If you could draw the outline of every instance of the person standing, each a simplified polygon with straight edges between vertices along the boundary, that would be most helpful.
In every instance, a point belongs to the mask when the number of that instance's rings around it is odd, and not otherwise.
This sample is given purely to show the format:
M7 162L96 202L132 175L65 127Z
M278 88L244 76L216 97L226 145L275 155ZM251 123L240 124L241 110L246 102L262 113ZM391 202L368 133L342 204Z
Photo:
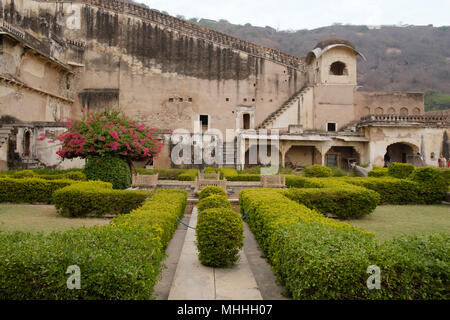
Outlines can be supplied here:
M386 152L386 154L384 156L384 167L388 167L390 164L390 162L391 160L388 152Z
M440 154L440 156L438 160L438 164L440 168L445 168L447 165L447 161L444 157L443 154Z

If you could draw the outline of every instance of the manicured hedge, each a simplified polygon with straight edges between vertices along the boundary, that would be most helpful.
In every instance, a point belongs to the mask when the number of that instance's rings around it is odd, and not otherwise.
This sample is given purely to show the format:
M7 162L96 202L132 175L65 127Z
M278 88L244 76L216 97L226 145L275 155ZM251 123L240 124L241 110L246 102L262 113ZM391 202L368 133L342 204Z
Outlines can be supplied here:
M120 158L107 156L109 157L90 158L87 162L84 169L84 173L89 180L99 180L112 183L114 189L128 189L131 185L131 172L129 166L125 160Z
M388 175L393 177L395 178L404 179L408 177L414 170L415 168L412 164L406 163L398 163L394 162L388 166Z
M388 177L382 178L368 177L370 178L354 177L349 177L347 178L341 178L348 183L366 188L377 192L381 197L381 203L386 204L397 204L401 205L406 204L415 204L422 203L418 194L418 183L404 179L399 179Z
M418 185L418 195L420 199L421 203L430 204L439 204L445 197L448 190L448 186L446 182L441 173L440 169L431 167L423 167L419 168L416 168L411 174L408 179L417 183Z
M22 178L18 179L8 178L0 178L0 202L23 203L51 203L53 192L59 189L63 188L72 184L77 183L77 181L71 180L46 180L38 178Z
M233 168L218 168L218 170L217 170L220 174L220 179L224 179L225 177L228 181L230 177L238 176L238 174L239 174L237 170Z
M225 176L225 178L229 181L259 181L261 180L261 176L258 174L240 174L236 176Z
M87 182L74 184L58 190L53 193L53 202L60 215L73 217L92 216L100 217L106 215L115 215L126 214L139 207L149 196L151 192L135 190L133 191L117 190L113 190L111 182L106 185L100 185L96 180Z
M81 170L62 170L40 169L34 170L29 170L9 171L1 173L0 177L7 177L16 179L25 178L38 178L48 180L64 180L64 179L85 181L86 177Z
M441 169L441 175L444 179L449 187L450 185L450 168L444 168L446 169Z
M376 208L381 199L377 192L360 187L345 185L342 186L330 188L291 188L283 192L283 194L292 200L305 205L311 209L315 209L324 214L331 214L339 218L346 219L360 217L372 213Z
M244 230L242 220L239 214L230 208L219 207L199 211L196 232L197 246L199 253L199 259L202 264L212 267L228 267L238 261L239 257L239 251L243 246L243 234Z
M107 226L75 229L46 236L19 232L0 235L0 299L28 299L32 300L49 299L100 299L104 300L115 299L152 299L155 285L159 279L161 268L161 262L165 256L165 249L178 225L177 216L182 218L185 208L187 196L186 191L172 190L156 190L152 198L144 203L142 207L127 215L123 215L115 219ZM78 265L81 273L81 290L67 290L66 282L70 275L65 272L70 265Z
M223 188L216 186L206 186L208 187L204 187L200 192L198 196L199 197L199 201L212 195L219 195L227 197L227 193L226 192Z
M210 167L206 167L203 172L206 173L216 173L216 170L214 168Z
M267 189L263 190L248 189L240 192L239 196L242 213L250 211L246 219L258 242L266 254L277 276L295 299L449 299L448 281L450 272L448 249L449 235L435 235L421 238L407 237L397 239L380 245L371 234L342 222L323 217L317 212L284 197L280 191ZM366 285L368 277L367 268L376 264L381 270L381 290L369 290Z
M199 203L197 207L199 211L202 211L213 208L223 208L232 209L231 203L229 202L227 197L222 195L214 195L214 194L202 199Z
M330 177L334 174L333 173L332 169L329 168L321 165L313 165L307 167L303 170L306 177Z
M199 170L197 169L189 169L185 172L183 173L178 176L178 180L181 181L195 181L195 180L198 175Z
M177 180L179 175L184 173L188 170L184 169L150 169L136 168L137 173L141 175L151 175L158 174L158 179L161 180Z
M369 172L368 175L370 177L383 177L388 176L388 168L375 168Z

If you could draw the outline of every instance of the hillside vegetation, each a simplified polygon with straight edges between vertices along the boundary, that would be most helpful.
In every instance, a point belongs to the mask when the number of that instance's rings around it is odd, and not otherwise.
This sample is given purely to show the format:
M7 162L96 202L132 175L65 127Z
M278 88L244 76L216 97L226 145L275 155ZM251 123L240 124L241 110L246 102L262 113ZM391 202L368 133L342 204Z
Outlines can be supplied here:
M427 110L441 110L450 108L450 26L443 27L423 26L382 26L378 28L370 28L366 26L336 25L310 30L286 31L278 31L270 27L256 27L249 24L243 25L234 25L225 20L216 21L203 19L199 20L194 18L189 20L202 26L216 30L262 45L277 49L293 55L304 57L317 43L333 34L351 40L359 51L365 55L367 62L359 58L358 71L358 80L364 91L388 91L427 92L426 99Z

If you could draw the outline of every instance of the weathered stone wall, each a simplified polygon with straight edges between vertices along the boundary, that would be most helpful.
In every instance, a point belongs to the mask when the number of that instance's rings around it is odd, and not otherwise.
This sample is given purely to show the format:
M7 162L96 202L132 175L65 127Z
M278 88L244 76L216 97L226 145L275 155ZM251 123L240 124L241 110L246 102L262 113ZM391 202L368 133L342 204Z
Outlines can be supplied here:
M355 102L356 106L355 111L356 119L359 119L363 116L370 114L388 114L411 115L424 115L424 93L400 93L378 92L361 92L357 91L355 95Z
M185 128L192 131L194 121L198 121L200 114L210 115L210 126L222 130L235 127L237 106L256 106L255 122L259 123L303 86L305 81L300 58L293 57L209 30L188 23L153 11L130 5L124 14L120 1L84 1L74 2L1 0L0 16L10 23L21 27L44 40L51 34L64 39L86 44L86 50L83 55L84 68L77 88L78 93L74 98L77 109L87 106L94 109L119 106L129 115L154 126L166 129ZM76 53L72 50L70 54L66 54L66 62Z

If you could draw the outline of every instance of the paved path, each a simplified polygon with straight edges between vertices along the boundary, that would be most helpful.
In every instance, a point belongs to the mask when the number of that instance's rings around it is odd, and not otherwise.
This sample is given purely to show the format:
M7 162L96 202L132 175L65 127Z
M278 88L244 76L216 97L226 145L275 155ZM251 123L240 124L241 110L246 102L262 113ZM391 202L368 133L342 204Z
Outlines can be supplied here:
M203 266L198 259L195 241L195 230L189 228L186 232L184 242L168 298L170 300L262 300L261 294L244 251L240 251L240 260L233 268L214 268ZM193 209L189 225L195 227L197 223L197 208Z

